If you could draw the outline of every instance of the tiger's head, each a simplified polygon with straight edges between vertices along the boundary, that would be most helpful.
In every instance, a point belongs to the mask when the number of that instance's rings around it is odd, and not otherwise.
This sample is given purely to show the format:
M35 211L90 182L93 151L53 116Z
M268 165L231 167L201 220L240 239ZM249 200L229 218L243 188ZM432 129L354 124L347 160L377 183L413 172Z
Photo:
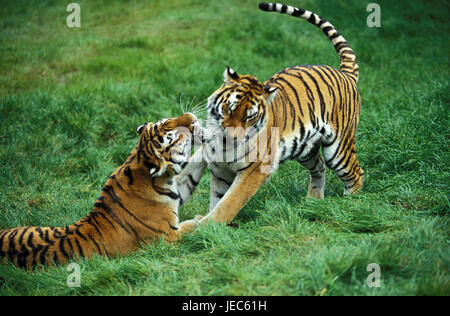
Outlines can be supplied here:
M228 136L235 138L241 138L247 134L247 130L251 127L258 129L266 124L266 115L268 108L277 95L277 88L263 85L254 77L250 75L239 75L233 70L228 67L223 74L224 80L222 86L213 93L208 99L208 103L207 107L208 113L207 121L208 127L214 127L219 128Z
M140 140L138 146L138 159L149 172L152 177L162 176L168 172L171 172L176 174L180 173L188 161L190 156L191 146L194 141L197 142L201 139L201 126L196 116L190 113L185 113L179 117L164 119L156 123L144 123L137 128L137 131L140 135Z

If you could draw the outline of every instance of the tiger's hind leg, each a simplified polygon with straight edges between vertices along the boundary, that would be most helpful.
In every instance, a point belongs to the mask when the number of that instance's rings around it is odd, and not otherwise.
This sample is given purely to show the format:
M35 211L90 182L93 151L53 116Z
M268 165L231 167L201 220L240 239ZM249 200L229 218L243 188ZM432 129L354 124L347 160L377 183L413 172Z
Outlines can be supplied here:
M317 144L315 148L310 152L307 157L303 158L298 158L297 161L304 167L309 170L310 174L310 180L307 197L312 197L320 199L323 199L324 195L325 183L325 179L326 177L324 160L320 154L320 144Z
M360 165L356 155L356 144L354 136L344 139L336 139L332 144L323 146L323 152L326 164L330 169L334 170L339 177L344 183L345 186L344 195L355 194L361 190L363 184L364 172Z

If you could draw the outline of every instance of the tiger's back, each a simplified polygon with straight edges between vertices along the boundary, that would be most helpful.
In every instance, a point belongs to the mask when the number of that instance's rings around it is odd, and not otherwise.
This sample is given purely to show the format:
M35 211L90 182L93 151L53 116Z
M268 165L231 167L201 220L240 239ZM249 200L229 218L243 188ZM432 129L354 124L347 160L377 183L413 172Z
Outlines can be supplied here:
M343 141L354 138L360 115L361 99L356 86L356 82L344 73L329 66L319 65L307 65L288 68L278 73L263 84L278 88L277 96L271 106L270 112L273 116L273 125L279 127L281 136L280 163L293 158L303 160L313 154L322 144L325 161L330 162L335 152L328 149L338 141Z

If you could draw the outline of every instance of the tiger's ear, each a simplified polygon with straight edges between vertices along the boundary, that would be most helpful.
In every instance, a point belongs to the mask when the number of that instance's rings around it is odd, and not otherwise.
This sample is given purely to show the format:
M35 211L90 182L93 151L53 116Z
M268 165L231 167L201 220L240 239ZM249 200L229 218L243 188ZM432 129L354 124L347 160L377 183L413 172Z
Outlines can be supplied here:
M239 79L239 77L237 73L232 69L229 67L227 67L223 74L224 78L224 83L229 84L233 82L231 81L235 81Z
M141 134L145 127L149 125L152 125L152 123L145 123L141 125L136 129L136 130L138 134Z
M278 88L274 87L265 87L264 90L264 96L268 104L271 104L277 95L278 92Z

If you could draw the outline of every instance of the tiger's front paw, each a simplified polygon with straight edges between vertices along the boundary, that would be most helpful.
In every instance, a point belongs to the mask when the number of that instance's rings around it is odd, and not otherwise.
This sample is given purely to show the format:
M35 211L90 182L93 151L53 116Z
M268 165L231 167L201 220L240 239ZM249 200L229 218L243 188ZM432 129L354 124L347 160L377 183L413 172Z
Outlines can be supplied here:
M179 230L180 234L190 233L194 231L196 231L195 230L199 224L199 221L194 219L195 220L187 220L179 224Z
M199 221L203 218L205 217L202 215L197 214L197 215L194 216L194 220L197 221Z

